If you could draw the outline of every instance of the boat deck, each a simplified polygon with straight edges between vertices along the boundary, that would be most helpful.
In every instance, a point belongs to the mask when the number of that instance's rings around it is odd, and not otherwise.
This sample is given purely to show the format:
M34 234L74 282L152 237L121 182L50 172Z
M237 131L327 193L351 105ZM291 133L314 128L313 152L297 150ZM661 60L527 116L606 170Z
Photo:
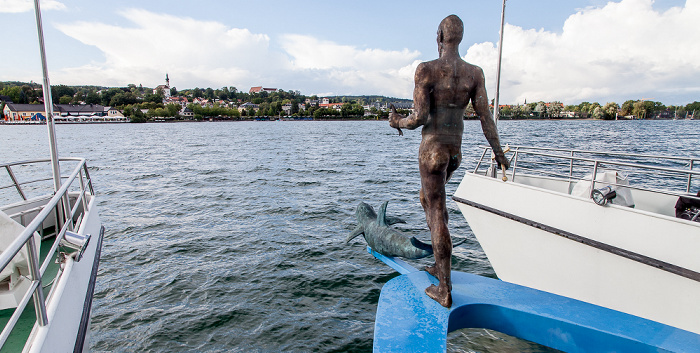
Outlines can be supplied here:
M19 320L12 331L5 344L0 349L0 353L11 352L21 352L36 322L36 315L34 305L29 304L22 313ZM53 284L53 280L57 275L59 268L59 264L52 260L43 278L43 287L45 298L47 298ZM52 246L54 241L53 237L42 240L40 251L40 261L43 262L49 254L48 253ZM10 318L13 314L15 309L0 310L0 327L5 327ZM51 256L56 257L55 253Z
M453 306L448 310L428 297L423 291L431 284L437 284L437 280L426 272L417 270L402 260L381 255L368 247L370 253L402 274L386 283L382 289L376 315L374 339L374 352L446 352L446 333L465 328L487 328L563 351L576 352L586 351L649 352L669 351L674 352L700 352L700 335L620 312L572 299L493 279L456 271L452 271L453 289Z

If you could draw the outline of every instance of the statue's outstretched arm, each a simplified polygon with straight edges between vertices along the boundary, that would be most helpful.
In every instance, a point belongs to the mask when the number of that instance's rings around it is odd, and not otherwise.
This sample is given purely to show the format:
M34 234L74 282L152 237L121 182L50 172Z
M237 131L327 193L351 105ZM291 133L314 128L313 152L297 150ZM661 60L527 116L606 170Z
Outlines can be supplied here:
M417 68L415 74L414 103L414 112L406 117L402 117L398 114L390 114L390 126L396 128L405 128L413 130L420 126L425 125L428 119L430 102L429 97L430 91L425 64L420 64Z

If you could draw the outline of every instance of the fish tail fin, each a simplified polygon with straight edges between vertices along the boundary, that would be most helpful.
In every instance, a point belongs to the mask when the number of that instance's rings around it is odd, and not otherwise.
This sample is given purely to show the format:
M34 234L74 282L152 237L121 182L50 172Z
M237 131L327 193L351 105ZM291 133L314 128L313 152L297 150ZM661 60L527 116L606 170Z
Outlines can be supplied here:
M431 254L433 253L433 249L432 245L422 242L414 237L413 236L410 240L412 245L419 249L423 250L430 253Z

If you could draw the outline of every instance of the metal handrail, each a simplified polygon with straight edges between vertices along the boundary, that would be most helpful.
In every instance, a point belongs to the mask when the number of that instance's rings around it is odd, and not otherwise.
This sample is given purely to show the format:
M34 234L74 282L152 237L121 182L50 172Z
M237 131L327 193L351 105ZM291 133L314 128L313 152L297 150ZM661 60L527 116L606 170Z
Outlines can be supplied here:
M92 188L92 183L89 176L86 160L82 158L62 158L61 161L78 161L77 165L60 188L26 227L22 233L0 254L0 268L4 269L21 250L25 245L29 256L28 263L30 269L31 283L30 288L25 294L18 306L0 334L0 346L4 345L21 314L29 303L29 299L33 297L38 325L43 326L48 325L48 319L46 311L46 305L41 284L44 275L53 257L47 256L43 263L39 264L40 257L33 240L33 235L48 217L55 215L62 226L56 232L56 237L48 254L52 254L56 252L66 231L72 229L74 216L82 209L83 215L89 211L87 201L86 194L94 195ZM80 191L75 206L71 208L67 205L63 208L61 203L68 199L69 190L77 178L80 182ZM11 163L0 165L11 173L11 166L41 163L45 163L51 160L37 160ZM16 178L12 178L20 195L26 200L21 187L30 182L20 183ZM57 208L70 210L67 212L56 212Z
M633 163L613 161L571 156L566 156L535 152L525 152L531 155L535 155L545 157L560 158L584 162L608 164L643 169L648 169L660 171L664 171L684 174L688 173L698 175L700 175L700 171L685 170L673 168L651 166ZM643 155L636 155L630 154L629 157L640 157ZM665 158L661 156L654 157L649 155L647 158ZM682 160L689 161L693 159L685 159L675 158L675 160ZM520 153L524 153L523 151L519 151ZM619 156L623 155L617 154Z
M690 193L693 177L700 177L700 171L693 170L695 160L700 162L700 158L614 152L604 152L555 148L519 146L510 146L513 155L511 159L511 181L517 178L516 167L519 171L526 170L567 178L571 181L581 180L581 178L575 178L573 173L583 170L594 170L593 174L603 166L610 166L623 167L629 173L643 173L660 176L664 175L671 176L687 176L685 194L678 192L663 192L659 190L654 191L672 195L693 197ZM545 163L550 166L560 167L568 169L568 175L557 171L529 168L521 164L546 164L540 161L520 161L525 156L534 156L566 161L566 162ZM485 161L486 156L490 156L491 146L480 146L484 150L477 162L473 173L477 172L483 163L490 165L492 161ZM631 162L607 159L604 157L611 158L646 159L655 160L657 165L650 165ZM658 165L658 161L665 161L673 163L684 163L688 169L681 169ZM650 188L631 187L626 186L635 189L652 191ZM592 187L598 181L595 177L591 179ZM583 157L579 155L600 156L600 158ZM565 154L547 152L565 152Z
M672 160L683 161L700 161L700 158L686 157L681 157L664 155L642 154L619 152L606 152L585 150L569 149L541 147L526 146L511 146L511 149L521 150L540 150L562 152L567 152L613 156L622 157L629 157ZM482 146L482 148L490 149L490 147ZM558 157L564 157L561 155L551 155Z
M23 185L27 185L39 182L47 181L52 180L52 177L31 180L29 181L19 182L12 168L14 166L20 166L32 164L45 163L49 163L52 161L49 159L39 159L33 160L22 161L0 164L0 168L5 168L12 182L12 183L8 185L0 186L0 190L10 188L16 188L23 200L28 200L24 193L21 187ZM60 161L67 161L80 162L85 159L80 158L68 157L66 158L61 158Z

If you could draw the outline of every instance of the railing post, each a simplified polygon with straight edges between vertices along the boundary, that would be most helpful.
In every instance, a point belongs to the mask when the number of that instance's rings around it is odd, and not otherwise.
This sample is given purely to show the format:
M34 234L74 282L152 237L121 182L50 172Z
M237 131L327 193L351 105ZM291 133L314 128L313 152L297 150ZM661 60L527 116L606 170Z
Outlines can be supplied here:
M478 162L474 170L474 174L476 174L477 173L481 163L486 155L487 149L483 149L485 150L483 151L481 157Z
M569 178L570 179L572 179L573 169L574 155L574 151L572 150L570 154L571 156L570 161Z
M691 187L692 177L692 173L688 173L688 180L687 184L686 193L690 193ZM690 171L692 172L694 164L694 160L692 159L690 159L689 166Z
M82 204L83 213L84 215L87 211L87 201L85 195L86 192L85 187L85 183L83 179L83 175L82 168L79 174L80 186L80 193Z
M569 177L568 175L569 192L569 194L572 186L573 171L574 157L574 152L575 151L571 150L570 155L571 155L570 160Z
M34 238L34 235L31 236L26 244L29 255L29 265L30 273L33 282L38 281L38 285L33 294L33 298L38 325L43 326L48 325L48 320L44 298L43 288L41 281L41 275L39 271L38 259L39 259Z
M15 186L15 187L22 198L23 200L27 200L27 198L22 189L9 165L6 165L5 167L11 179Z
M598 166L599 162L596 160L594 163L593 173L592 175L591 188L589 196L591 199L593 196L593 192L595 189L595 184L597 173Z
M516 169L518 160L519 152L519 147L516 147L515 152L514 150L513 164L511 170L511 181L513 182L515 181Z
M68 225L68 230L73 231L74 229L73 218L70 205L68 193L68 189L66 191L63 195L61 203L63 205L64 221L69 224Z
M87 166L87 162L84 161L83 164L83 168L85 172L85 176L90 190L90 194L93 195L95 194L94 191L91 179L89 175L88 167Z
M62 210L61 212L60 202L53 207L53 211L55 218L55 227L54 232L55 230L56 235L58 235L63 226L64 222L64 220L62 216L61 217Z

